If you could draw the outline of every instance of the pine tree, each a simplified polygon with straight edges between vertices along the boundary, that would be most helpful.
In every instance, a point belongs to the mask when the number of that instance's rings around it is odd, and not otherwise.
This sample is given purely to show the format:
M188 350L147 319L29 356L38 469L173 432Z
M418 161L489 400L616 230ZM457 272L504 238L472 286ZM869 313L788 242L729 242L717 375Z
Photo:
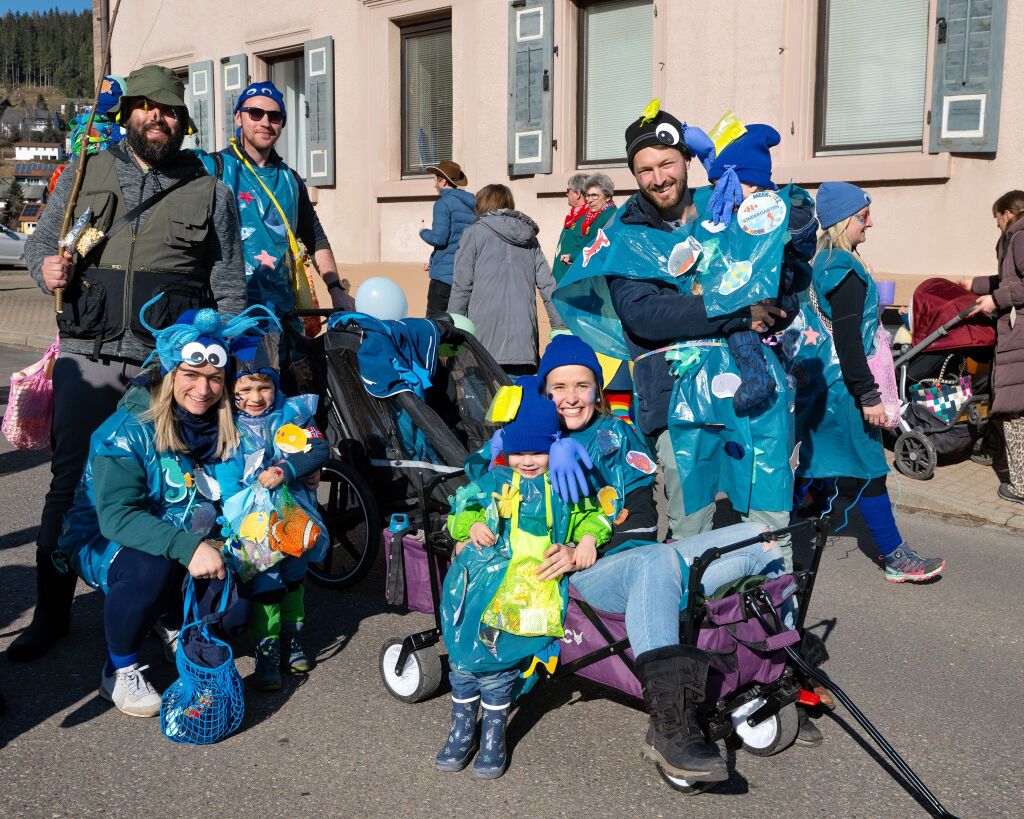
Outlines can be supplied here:
M21 185L16 179L12 181L8 190L8 205L6 213L6 223L9 228L16 229L18 224L17 220L22 211L24 203L24 193Z

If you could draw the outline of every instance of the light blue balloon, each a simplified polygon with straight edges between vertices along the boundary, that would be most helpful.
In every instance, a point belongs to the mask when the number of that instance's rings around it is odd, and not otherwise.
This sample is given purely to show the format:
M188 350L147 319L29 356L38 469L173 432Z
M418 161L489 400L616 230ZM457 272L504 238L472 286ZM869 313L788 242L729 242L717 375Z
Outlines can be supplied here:
M355 307L357 312L365 313L381 320L402 320L408 316L408 304L406 296L400 287L390 279L382 277L369 278L359 286L355 296Z

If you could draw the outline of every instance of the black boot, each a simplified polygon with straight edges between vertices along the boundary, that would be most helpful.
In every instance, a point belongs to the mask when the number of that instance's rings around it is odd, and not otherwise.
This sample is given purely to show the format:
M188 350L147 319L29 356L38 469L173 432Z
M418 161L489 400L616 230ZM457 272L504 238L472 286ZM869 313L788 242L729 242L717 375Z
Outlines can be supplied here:
M696 719L696 710L704 701L709 662L708 655L694 647L675 645L644 652L636 658L636 665L642 684L645 706L651 718L643 753L644 757L660 765L665 772L679 778L709 782L725 781L728 777L728 771L716 745L706 742Z
M47 653L58 640L68 633L70 626L70 609L78 577L73 572L63 573L56 569L49 555L37 549L36 555L37 573L37 601L31 624L9 646L6 653L11 662L27 662L37 659Z

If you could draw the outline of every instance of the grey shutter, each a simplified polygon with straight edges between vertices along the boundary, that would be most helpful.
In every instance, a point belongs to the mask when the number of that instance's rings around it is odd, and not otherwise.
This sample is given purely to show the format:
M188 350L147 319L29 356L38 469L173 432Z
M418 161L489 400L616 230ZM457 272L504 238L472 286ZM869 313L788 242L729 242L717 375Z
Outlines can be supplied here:
M508 158L509 176L552 172L553 63L553 0L513 0L510 4L509 63Z
M235 132L234 117L234 107L241 92L248 84L248 67L246 54L240 54L221 58L221 85L223 94L222 107L222 117L224 141L224 147L227 147L229 139L233 137Z
M930 152L995 153L997 145L1007 4L1006 0L938 0L933 94L931 107Z
M306 106L306 183L312 186L333 186L335 182L335 142L333 40L330 36L304 42L304 53Z
M197 142L200 149L209 152L216 151L214 112L214 65L212 60L191 63L188 68L189 76L189 93L191 100L190 115L197 128Z

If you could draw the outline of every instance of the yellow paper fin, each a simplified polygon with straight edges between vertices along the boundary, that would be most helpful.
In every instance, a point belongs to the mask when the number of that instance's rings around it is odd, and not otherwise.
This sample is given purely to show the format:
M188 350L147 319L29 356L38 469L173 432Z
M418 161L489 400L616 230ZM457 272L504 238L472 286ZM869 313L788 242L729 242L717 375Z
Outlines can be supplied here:
M746 129L743 124L731 111L727 111L715 126L709 131L708 135L714 144L717 157L727 146L736 139L746 133Z
M498 424L507 423L515 418L522 400L523 390L518 386L502 386L497 392L487 412L487 422Z

